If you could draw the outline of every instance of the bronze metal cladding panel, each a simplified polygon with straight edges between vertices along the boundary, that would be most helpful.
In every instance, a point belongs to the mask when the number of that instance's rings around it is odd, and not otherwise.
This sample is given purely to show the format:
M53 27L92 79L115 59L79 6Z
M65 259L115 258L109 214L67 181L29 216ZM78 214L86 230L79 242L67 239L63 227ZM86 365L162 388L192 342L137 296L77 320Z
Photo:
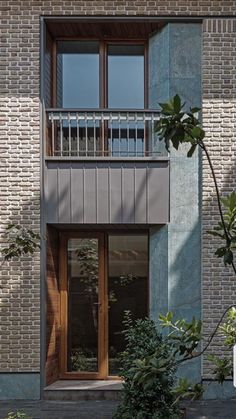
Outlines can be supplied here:
M156 161L110 161L64 162L58 161L47 161L45 177L45 199L47 219L47 223L72 224L166 224L169 220L169 160Z

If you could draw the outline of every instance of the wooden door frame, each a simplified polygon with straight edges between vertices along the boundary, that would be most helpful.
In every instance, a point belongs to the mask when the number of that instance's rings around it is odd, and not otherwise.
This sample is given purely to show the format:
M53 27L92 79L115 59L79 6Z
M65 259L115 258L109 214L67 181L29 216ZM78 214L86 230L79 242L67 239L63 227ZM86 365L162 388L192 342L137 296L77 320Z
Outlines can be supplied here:
M60 350L60 379L103 379L107 378L108 366L108 355L107 346L108 342L107 313L108 304L107 297L107 272L105 260L105 245L104 241L105 237L103 233L99 232L60 232L60 252L59 271L60 293L60 319L61 327ZM99 295L98 336L98 372L68 372L67 369L68 323L68 289L67 266L67 243L70 238L91 238L98 239L99 278L98 280L99 288L98 297Z
M88 380L103 379L122 380L119 376L109 375L108 335L108 259L108 239L110 235L146 235L148 238L148 250L149 248L149 229L137 230L128 230L120 228L116 230L112 229L94 231L94 232L84 230L76 231L61 231L59 235L60 242L59 257L59 267L60 311L60 322L61 326L60 345L60 379L75 379ZM90 372L68 372L67 369L68 322L68 295L67 260L67 243L70 238L98 238L99 276L99 298L104 303L100 306L99 315L100 325L98 329L98 369L98 373ZM149 293L150 291L149 280L149 272L148 275L148 313L150 309Z

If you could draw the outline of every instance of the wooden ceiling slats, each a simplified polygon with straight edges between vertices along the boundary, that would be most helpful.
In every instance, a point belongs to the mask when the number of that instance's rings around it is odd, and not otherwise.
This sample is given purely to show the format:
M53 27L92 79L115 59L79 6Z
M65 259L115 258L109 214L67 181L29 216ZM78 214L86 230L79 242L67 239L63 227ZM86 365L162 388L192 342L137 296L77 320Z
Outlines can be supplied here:
M128 21L99 22L85 21L87 22L64 20L47 20L47 26L53 38L78 38L91 39L89 38L104 39L108 38L115 39L146 39L154 32L160 30L164 23L156 22L126 22Z

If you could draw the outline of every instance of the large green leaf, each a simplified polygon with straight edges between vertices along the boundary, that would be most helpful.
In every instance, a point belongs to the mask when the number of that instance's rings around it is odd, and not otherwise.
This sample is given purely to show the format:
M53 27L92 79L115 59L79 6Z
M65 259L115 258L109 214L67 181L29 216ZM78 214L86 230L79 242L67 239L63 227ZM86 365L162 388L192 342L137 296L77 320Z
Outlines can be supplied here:
M198 144L193 144L190 149L189 149L187 153L187 157L190 157L188 158L192 157L192 156L194 153L196 149L197 145Z
M175 113L179 113L181 109L181 99L179 95L177 93L174 97L173 101L174 105L174 109Z

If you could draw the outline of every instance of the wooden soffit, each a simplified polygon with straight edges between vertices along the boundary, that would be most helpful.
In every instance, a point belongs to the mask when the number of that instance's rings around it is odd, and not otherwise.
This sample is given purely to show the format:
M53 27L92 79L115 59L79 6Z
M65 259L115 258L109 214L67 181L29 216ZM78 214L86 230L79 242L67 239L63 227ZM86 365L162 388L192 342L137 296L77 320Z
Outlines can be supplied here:
M96 21L88 20L60 19L59 19L46 20L47 27L53 38L63 38L106 39L147 39L150 35L159 30L165 24L162 22L140 20L136 21L120 20Z

